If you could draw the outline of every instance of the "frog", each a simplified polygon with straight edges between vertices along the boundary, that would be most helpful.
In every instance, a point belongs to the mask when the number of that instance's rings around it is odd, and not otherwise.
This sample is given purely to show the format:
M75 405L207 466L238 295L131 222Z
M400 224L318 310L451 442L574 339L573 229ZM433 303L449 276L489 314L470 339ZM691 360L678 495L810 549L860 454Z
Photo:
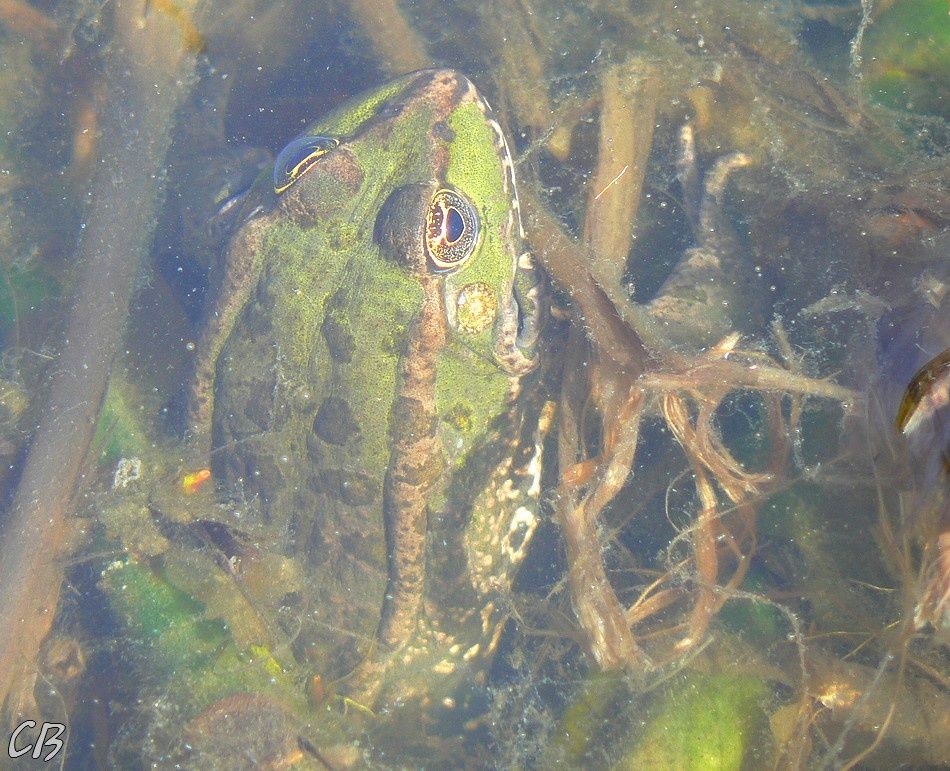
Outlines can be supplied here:
M192 457L208 459L216 493L227 501L214 516L257 542L302 564L305 588L291 592L293 656L323 680L346 679L363 704L432 694L433 684L478 669L498 647L507 593L536 528L544 410L524 408L525 382L536 374L543 279L524 243L512 155L492 109L467 76L439 68L405 75L345 104L294 139L241 201L240 225L230 238L195 357L187 420Z

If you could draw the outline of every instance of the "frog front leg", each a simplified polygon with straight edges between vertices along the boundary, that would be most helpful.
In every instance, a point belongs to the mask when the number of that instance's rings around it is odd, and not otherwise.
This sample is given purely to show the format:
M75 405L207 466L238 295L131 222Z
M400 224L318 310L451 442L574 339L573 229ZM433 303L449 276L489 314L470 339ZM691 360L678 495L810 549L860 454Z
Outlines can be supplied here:
M214 385L218 360L223 349L260 278L263 265L261 239L272 218L267 215L250 222L236 234L228 249L218 292L212 302L197 346L193 372L190 380L186 416L186 437L195 460L206 461L210 458L214 401Z

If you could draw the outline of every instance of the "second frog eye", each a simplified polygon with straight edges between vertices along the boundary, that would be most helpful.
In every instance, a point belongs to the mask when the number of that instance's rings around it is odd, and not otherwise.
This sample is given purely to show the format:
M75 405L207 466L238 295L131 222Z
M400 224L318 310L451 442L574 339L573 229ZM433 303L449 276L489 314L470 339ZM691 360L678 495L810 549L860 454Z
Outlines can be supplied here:
M450 270L460 267L474 252L478 242L479 230L478 215L473 206L465 197L454 191L442 188L434 194L428 209L424 236L426 251L434 266L440 270Z
M333 138L321 136L310 136L298 138L289 143L279 154L274 165L274 192L279 195L297 182L314 164L319 158L328 153L339 145L339 140Z

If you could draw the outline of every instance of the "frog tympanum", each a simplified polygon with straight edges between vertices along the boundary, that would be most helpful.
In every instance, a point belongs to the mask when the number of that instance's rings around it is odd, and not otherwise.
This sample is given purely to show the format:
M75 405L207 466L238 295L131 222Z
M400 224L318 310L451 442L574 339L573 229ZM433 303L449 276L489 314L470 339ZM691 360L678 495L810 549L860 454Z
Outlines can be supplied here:
M538 492L537 463L529 463L535 427L514 405L521 378L534 367L538 279L523 245L513 166L501 128L471 82L454 71L432 70L411 74L378 89L313 125L279 155L272 175L247 196L245 222L231 238L222 280L199 348L188 422L198 444L210 449L215 481L234 503L222 517L304 564L308 588L294 641L295 654L326 675L348 672L371 649L445 673L483 654L499 640L497 592L506 588L537 522L529 499Z

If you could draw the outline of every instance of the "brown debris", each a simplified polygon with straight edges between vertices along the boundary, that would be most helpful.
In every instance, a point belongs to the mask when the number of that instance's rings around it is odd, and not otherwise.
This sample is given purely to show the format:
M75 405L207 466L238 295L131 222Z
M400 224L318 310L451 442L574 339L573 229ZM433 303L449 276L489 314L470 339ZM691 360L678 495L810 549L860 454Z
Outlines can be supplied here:
M24 0L0 0L0 25L12 32L24 36L42 48L48 50L52 50L56 38L62 33L54 20L37 9Z
M640 670L652 666L636 639L632 626L681 598L664 584L673 578L672 572L652 583L631 607L624 609L606 573L597 520L623 486L634 464L640 420L656 404L690 463L700 504L692 526L678 538L689 542L692 565L692 608L683 638L661 658L675 658L702 642L711 619L743 579L755 548L755 500L783 473L790 447L786 437L799 418L795 407L786 421L781 408L782 394L822 396L852 408L861 400L857 393L827 381L815 380L781 366L764 354L743 351L726 315L703 337L726 335L703 353L688 354L665 343L655 321L662 316L664 289L648 312L632 303L620 286L634 223L623 218L634 216L643 176L619 184L635 160L641 176L650 144L641 138L638 151L615 146L629 104L620 95L619 68L605 75L600 154L595 184L590 187L583 248L576 245L530 196L524 202L529 233L550 276L570 297L583 334L573 327L563 376L559 430L560 481L555 509L567 544L571 600L591 653L601 667ZM664 288L675 295L677 284L734 286L733 274L742 269L728 226L721 213L723 189L731 171L751 161L736 153L713 166L696 210L698 238L715 237L703 246L709 257L697 260L700 249L689 251ZM771 474L746 473L721 440L714 426L716 409L729 392L746 389L762 392L772 440ZM719 293L703 302L692 302L677 327L723 310ZM587 458L581 437L586 435L585 422L592 417L600 423L601 454ZM776 333L791 368L796 365L780 327ZM721 575L728 564L733 566L728 579Z

